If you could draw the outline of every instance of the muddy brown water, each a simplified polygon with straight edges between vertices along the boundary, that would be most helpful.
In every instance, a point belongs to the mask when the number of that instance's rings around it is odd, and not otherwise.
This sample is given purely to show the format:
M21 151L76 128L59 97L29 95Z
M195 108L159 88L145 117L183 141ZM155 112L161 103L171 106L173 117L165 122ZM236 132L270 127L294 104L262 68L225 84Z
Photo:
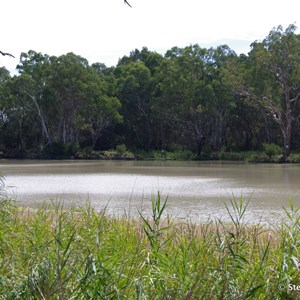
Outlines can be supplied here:
M283 211L282 206L287 207L292 199L295 205L300 205L300 164L257 164L210 162L186 162L122 161L47 161L15 160L0 160L0 173L5 177L6 191L14 197L19 205L33 207L45 202L60 201L65 207L84 206L88 200L96 210L106 209L108 214L137 216L139 211L146 215L150 214L151 195L156 195L159 190L164 200L168 196L168 206L167 213L177 219L190 219L194 221L202 221L219 218L228 219L225 205L235 196L238 200L242 194L244 202L249 201L249 205L246 214L246 220L252 222L273 222L281 218Z

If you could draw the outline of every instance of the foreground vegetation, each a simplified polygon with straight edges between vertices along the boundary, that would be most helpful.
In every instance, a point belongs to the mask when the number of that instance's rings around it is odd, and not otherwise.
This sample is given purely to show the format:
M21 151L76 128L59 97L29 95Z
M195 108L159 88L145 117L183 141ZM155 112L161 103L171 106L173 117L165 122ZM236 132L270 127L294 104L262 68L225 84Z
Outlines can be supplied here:
M241 201L233 200L227 210L232 223L227 225L221 221L202 224L184 223L175 222L163 214L166 202L162 203L159 194L152 202L152 215L149 219L140 214L140 220L132 220L128 217L120 218L108 216L103 212L97 212L88 205L83 209L63 210L61 205L55 203L51 209L44 207L34 210L16 207L11 201L3 199L0 203L0 299L273 299L300 299L300 291L289 291L289 285L299 285L300 216L298 208L291 207L286 211L287 221L274 226L250 225L242 223L247 206Z

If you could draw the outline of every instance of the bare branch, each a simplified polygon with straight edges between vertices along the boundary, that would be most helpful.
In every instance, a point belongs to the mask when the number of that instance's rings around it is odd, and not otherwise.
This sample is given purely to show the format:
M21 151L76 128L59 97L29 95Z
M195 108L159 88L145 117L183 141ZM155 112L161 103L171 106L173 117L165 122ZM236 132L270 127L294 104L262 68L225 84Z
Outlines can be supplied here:
M13 54L7 53L0 51L0 55L1 54L4 56L9 56L15 58L15 56L11 55Z
M293 102L297 102L300 98L300 91L294 98L290 100L291 104Z
M128 0L124 0L124 4L126 4L130 7L132 8L132 6L126 1Z

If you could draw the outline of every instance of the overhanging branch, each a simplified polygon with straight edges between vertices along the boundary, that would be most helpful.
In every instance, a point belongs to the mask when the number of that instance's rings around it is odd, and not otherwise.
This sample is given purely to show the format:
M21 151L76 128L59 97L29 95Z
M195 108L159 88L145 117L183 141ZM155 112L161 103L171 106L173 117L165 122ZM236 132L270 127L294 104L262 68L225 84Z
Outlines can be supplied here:
M4 56L9 56L14 58L16 57L11 54L6 52L4 52L0 51L0 54Z

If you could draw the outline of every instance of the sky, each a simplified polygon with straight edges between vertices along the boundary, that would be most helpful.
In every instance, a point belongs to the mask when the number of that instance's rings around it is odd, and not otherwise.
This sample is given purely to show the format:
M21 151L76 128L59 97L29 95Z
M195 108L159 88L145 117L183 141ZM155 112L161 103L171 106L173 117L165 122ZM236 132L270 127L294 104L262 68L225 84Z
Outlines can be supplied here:
M294 24L300 28L300 0L294 0L225 0L128 0L132 8L125 4L123 0L10 0L1 2L0 11L0 51L12 53L16 58L0 56L0 67L4 66L13 73L22 52L34 51L56 56L72 52L85 58L91 63L97 62L104 63L108 66L115 66L123 55L129 55L130 51L144 47L162 54L174 46L183 47L195 44L207 48L226 44L238 54L243 53L247 54L250 50L250 44L255 41L264 39L272 28L282 25L285 29L289 24Z

